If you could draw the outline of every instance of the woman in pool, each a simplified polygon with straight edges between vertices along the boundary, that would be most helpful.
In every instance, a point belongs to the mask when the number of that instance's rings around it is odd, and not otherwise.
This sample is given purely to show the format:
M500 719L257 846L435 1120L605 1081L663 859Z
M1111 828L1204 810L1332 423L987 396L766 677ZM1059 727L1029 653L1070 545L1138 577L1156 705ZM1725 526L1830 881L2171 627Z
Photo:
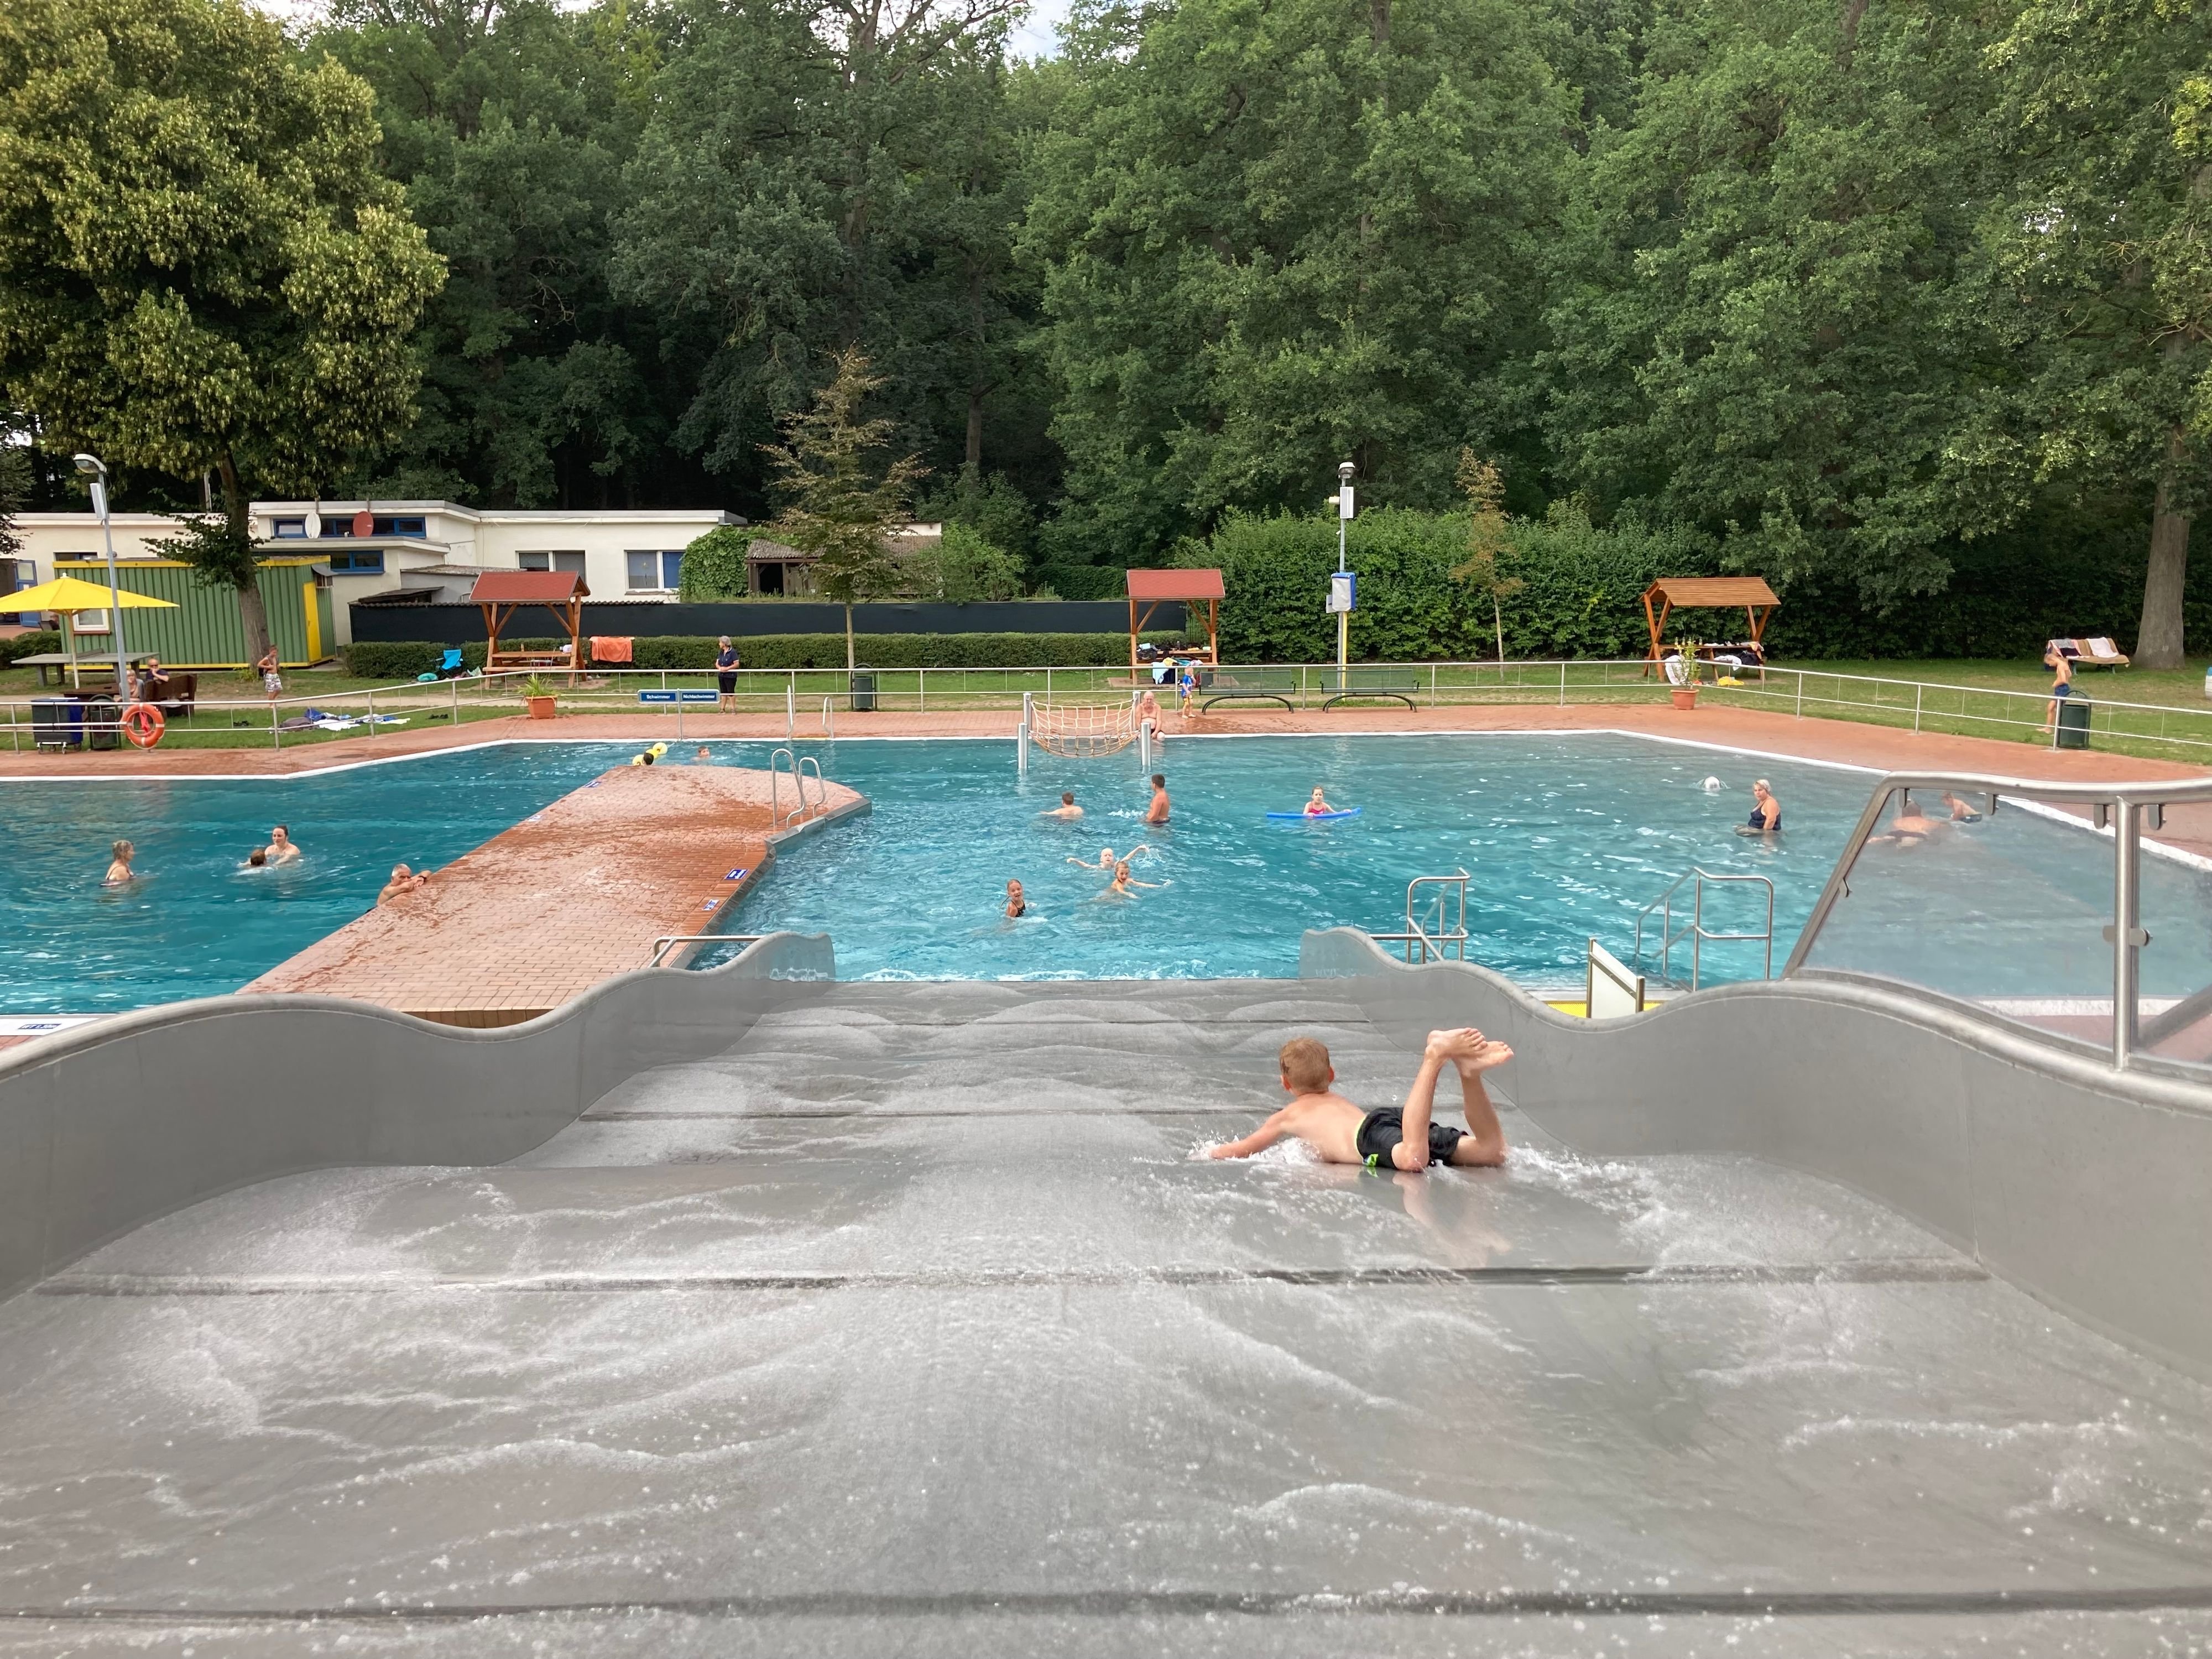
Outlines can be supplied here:
M1006 884L1006 904L1004 915L1009 919L1021 918L1026 913L1026 903L1023 886L1018 879L1009 879Z
M138 878L132 867L135 848L131 842L119 838L112 844L112 861L103 879L102 887L114 889L130 886Z
M1100 902L1109 898L1125 899L1132 896L1132 889L1163 889L1172 883L1149 884L1135 881L1132 878L1127 860L1124 859L1115 865L1109 886L1097 897Z
M1738 828L1738 833L1744 835L1768 835L1778 832L1782 826L1782 809L1771 793L1769 781L1763 778L1754 781L1754 805L1747 823Z
M1306 816L1316 817L1334 812L1340 810L1326 801L1323 789L1316 786L1304 810Z

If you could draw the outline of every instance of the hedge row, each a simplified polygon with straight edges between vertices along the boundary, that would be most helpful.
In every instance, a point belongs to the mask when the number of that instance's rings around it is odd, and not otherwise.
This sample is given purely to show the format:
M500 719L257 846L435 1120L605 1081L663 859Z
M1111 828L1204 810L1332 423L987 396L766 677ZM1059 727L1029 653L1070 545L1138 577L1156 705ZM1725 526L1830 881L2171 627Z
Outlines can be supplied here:
M1048 564L1038 568L1036 575L1038 588L1048 588L1063 600L1101 600L1123 599L1127 596L1126 572L1120 568L1090 565Z
M0 667L5 667L21 657L35 654L61 651L64 647L62 638L57 630L34 630L7 639L0 639Z
M1024 634L977 633L953 635L906 634L857 635L857 655L861 665L879 668L1113 665L1127 662L1127 635L1073 633ZM842 634L757 635L737 642L744 667L768 670L842 668L848 658ZM436 669L447 647L425 642L357 642L344 648L346 672L364 678L406 679ZM633 641L634 668L696 671L712 668L718 647L715 639L703 636L641 636ZM461 647L465 665L481 668L485 648L481 643ZM521 639L509 642L519 649L551 649L558 641ZM1179 642L1177 633L1153 633L1144 636L1157 644Z

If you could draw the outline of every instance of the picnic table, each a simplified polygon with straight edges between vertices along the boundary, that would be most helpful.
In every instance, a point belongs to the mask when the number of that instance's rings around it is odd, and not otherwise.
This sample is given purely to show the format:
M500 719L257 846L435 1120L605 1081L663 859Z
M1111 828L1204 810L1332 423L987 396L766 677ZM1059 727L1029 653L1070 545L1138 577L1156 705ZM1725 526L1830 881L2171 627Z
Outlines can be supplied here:
M81 655L73 658L69 653L58 652L30 654L15 659L11 666L38 668L40 686L62 684L62 675L74 662L80 676L105 674L111 682L114 675L114 661L112 656L101 658ZM128 661L134 669L143 665L153 653L135 653L129 656ZM49 669L58 671L50 678Z

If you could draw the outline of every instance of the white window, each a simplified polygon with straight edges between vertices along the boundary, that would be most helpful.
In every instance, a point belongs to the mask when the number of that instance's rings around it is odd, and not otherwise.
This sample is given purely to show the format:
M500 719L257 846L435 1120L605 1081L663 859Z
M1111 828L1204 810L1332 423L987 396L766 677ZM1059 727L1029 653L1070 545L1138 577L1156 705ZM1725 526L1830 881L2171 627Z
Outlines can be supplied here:
M109 611L105 609L75 612L71 623L72 632L80 635L97 634L104 635L110 632Z
M663 592L677 591L680 584L681 551L649 551L632 550L626 553L627 590L632 592Z
M272 522L272 536L276 538L306 538L307 534L307 520L303 517L275 519Z
M521 551L519 556L520 568L527 570L571 572L581 578L586 574L586 555L580 551Z

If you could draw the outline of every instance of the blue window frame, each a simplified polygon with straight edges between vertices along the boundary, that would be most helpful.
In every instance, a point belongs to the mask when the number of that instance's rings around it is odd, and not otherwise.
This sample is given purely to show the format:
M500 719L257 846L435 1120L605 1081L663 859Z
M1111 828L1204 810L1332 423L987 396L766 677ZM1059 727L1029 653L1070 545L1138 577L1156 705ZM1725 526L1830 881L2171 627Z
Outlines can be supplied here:
M276 519L272 525L272 535L277 538L305 538L307 535L307 521L304 517Z
M626 588L632 592L675 592L679 586L681 562L684 556L681 550L633 550L626 553Z
M327 560L333 574L382 574L385 569L385 556L382 550L363 549L331 553Z
M416 516L375 517L373 521L374 533L378 536L424 538L427 534L425 517Z

